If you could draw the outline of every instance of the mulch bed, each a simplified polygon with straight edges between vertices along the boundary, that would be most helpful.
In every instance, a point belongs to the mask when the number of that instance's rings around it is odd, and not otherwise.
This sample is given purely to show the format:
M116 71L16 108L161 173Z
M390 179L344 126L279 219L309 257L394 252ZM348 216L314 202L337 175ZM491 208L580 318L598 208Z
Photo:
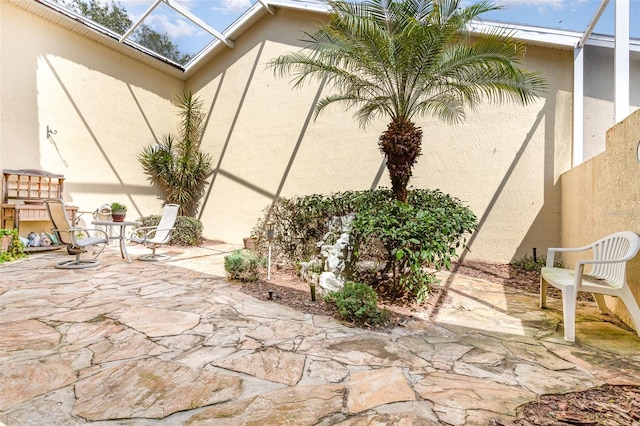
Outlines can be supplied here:
M518 410L518 420L506 424L495 420L494 425L505 426L509 425L526 426L588 425L609 426L640 426L640 386L614 386L609 384L579 392L560 394L542 395L538 400L524 405Z

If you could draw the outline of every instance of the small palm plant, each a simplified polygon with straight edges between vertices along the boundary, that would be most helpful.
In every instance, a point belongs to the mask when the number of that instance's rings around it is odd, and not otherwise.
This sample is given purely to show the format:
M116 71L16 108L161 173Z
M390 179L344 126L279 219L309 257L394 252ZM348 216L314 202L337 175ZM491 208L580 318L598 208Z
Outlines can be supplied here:
M212 173L212 160L210 155L199 150L204 128L204 121L205 115L202 109L202 102L190 92L186 91L178 95L176 101L181 119L177 135L165 134L157 145L146 147L138 157L149 180L165 194L165 203L180 205L179 215L195 217L197 211L207 183L205 179Z

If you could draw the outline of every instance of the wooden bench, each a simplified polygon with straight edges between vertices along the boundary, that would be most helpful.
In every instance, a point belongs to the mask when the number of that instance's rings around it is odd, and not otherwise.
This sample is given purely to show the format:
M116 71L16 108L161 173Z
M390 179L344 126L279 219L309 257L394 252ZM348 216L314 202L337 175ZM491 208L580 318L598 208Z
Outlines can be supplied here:
M592 293L601 313L605 314L609 313L602 295L618 296L626 306L637 333L640 337L640 309L636 300L628 285L626 276L627 262L636 256L640 248L640 236L632 232L624 231L607 236L587 246L576 248L548 248L547 265L541 269L540 302L540 308L546 307L546 296L548 284L560 289L562 294L564 331L564 338L568 341L575 342L575 320L577 295L579 291ZM578 261L574 270L555 267L554 257L557 252L580 252L583 251L592 251L591 259ZM586 265L590 266L590 270L584 271Z
M3 198L0 207L0 226L4 229L17 229L20 233L20 222L50 221L49 217L44 204L45 199L53 198L62 199L63 194L64 176L34 169L12 170L4 169L3 174ZM67 215L74 224L78 208L74 206L66 206Z

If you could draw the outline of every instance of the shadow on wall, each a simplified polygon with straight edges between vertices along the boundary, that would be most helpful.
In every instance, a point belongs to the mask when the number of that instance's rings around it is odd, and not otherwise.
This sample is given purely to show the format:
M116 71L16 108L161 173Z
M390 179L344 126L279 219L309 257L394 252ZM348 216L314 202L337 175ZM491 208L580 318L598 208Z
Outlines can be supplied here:
M315 107L321 96L325 86L324 81L320 84L310 105L304 119L300 124L300 130L294 144L288 160L280 178L278 185L274 191L247 181L236 174L232 173L224 168L226 154L235 132L239 119L259 66L267 62L267 59L263 58L263 54L267 40L262 40L258 45L258 50L235 110L216 165L210 179L209 186L202 202L198 217L201 221L207 206L211 201L211 195L219 176L223 176L254 192L270 199L272 203L279 198L286 183L299 151L302 145L309 126L314 116ZM226 78L227 69L210 79L219 78L209 109L205 123L205 135L211 122L213 110L219 100L219 96ZM371 188L377 188L384 172L386 163L384 159L376 174L373 178ZM233 51L237 58L241 58L248 52L257 46L248 44L242 51Z
M112 173L117 178L118 184L92 184L67 182L67 190L72 192L93 193L109 195L116 193L126 193L128 197L128 203L136 211L138 215L142 215L141 210L136 204L133 198L135 194L155 195L156 191L149 186L132 185L126 184L118 169L94 132L88 122L83 113L73 98L59 74L51 63L48 58L44 58L45 61L71 105L91 138L93 143L100 153ZM133 98L139 107L139 103L132 93ZM149 126L152 135L155 140L155 135ZM145 116L145 122L149 125L148 121ZM143 117L144 113L140 107ZM91 159L90 161L95 161L95 159Z
M264 58L264 50L268 42L282 43L290 46L299 48L303 47L302 41L298 40L292 42L290 29L286 26L273 24L270 16L255 24L251 33L245 33L232 50L224 52L215 58L215 65L219 72L206 73L201 77L195 77L189 82L195 94L210 82L219 79L206 119L204 134L206 135L212 120L213 111L217 104L229 69L253 50L258 48L245 84L230 122L228 131L223 143L217 162L211 175L207 191L202 201L198 219L202 220L208 207L212 201L212 194L219 177L224 177L255 193L267 198L273 203L281 194L302 143L313 114L315 106L321 95L325 84L320 85L310 106L305 119L301 124L301 128L277 187L273 189L250 182L225 168L226 154L235 134L239 119L245 105L246 99L250 92L256 73L263 71L257 68L265 65L271 58ZM225 109L230 110L233 106L225 104Z
M560 215L560 184L555 184L549 189L545 185L545 201L535 218L511 260L512 262L526 257L534 257L534 249L538 258L546 256L548 247L558 247L560 244L560 230L561 226ZM550 228L554 231L552 233L548 232ZM548 199L552 199L551 203Z
M462 263L472 248L474 242L483 231L484 226L491 215L495 206L521 159L528 147L535 133L545 117L548 117L547 110L547 102L540 111L530 129L499 184L480 219L479 217L477 230L471 236L465 248L460 255L459 262Z
M484 226L491 215L494 208L522 157L529 146L535 133L545 118L546 126L550 126L553 130L553 119L548 119L549 114L548 109L550 109L548 99L544 106L539 112L535 120L509 166L481 217L479 218L477 230L471 236L466 247L459 256L458 263L463 263L471 248L474 242L482 231ZM455 268L453 272L443 284L443 286L446 291L440 292L440 298L445 297L446 292L450 290L453 281L455 277ZM433 304L434 308L430 311L430 318L433 319L437 316L439 307L443 301L439 300ZM545 150L553 149L553 137L547 137L545 141ZM545 175L549 173L553 176L553 164L551 164L548 169L545 165ZM547 187L545 184L545 195L547 192ZM508 312L508 308L503 312ZM551 135L555 134L551 131Z
M277 195L255 185L231 173L225 171L222 167L225 158L225 154L228 148L248 93L254 76L261 59L265 44L264 40L260 46L238 104L216 165L212 173L207 192L202 201L198 219L201 219L209 201L214 186L218 175L222 175L260 194L268 197L274 200ZM213 110L216 103L225 79L226 73L225 69L222 73L206 119L205 128L203 134L206 134Z
M543 174L544 190L543 203L511 260L512 261L521 259L525 256L533 257L533 249L536 249L537 256L546 256L548 247L556 247L560 246L561 222L560 210L561 206L561 191L558 173L558 182L556 182L556 169L562 168L561 152L565 151L558 147L566 144L567 148L566 152L570 153L571 142L567 140L561 140L562 132L556 132L556 120L560 120L551 111L546 115L545 124L544 168ZM556 99L556 105L561 105L563 99ZM569 162L565 166L570 167Z
M112 194L130 190L132 194L156 194L148 185L135 185L143 180L141 170L133 185L131 178L122 179L123 162L130 162L130 156L123 157L122 151L105 145L105 136L109 126L136 129L137 137L132 140L121 139L130 151L139 140L147 144L155 139L149 119L143 110L146 101L135 96L134 91L147 94L153 103L168 105L177 88L183 86L183 82L71 31L11 4L3 2L0 28L7 47L3 52L3 60L12 65L2 77L3 88L12 87L2 93L3 103L16 105L1 112L7 125L3 130L2 168L23 168L44 169L67 176L65 196L69 198L69 192L83 195L92 190L99 194ZM115 183L107 185L84 185L84 181L93 180L87 171L105 174L103 178L95 178L97 182L108 180ZM56 136L47 135L44 130L46 125L58 131ZM124 103L131 109L125 115L120 108ZM136 114L137 109L141 112L146 128ZM130 208L138 208L131 198L128 202ZM131 94L133 101L125 94L125 85ZM105 88L118 89L118 94ZM142 135L147 127L151 133Z

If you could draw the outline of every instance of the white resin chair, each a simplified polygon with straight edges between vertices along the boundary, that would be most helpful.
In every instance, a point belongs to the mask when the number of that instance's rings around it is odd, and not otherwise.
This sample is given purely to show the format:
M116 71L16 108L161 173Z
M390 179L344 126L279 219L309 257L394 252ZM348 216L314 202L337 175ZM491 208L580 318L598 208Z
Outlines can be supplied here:
M156 248L169 243L174 226L178 215L179 205L175 204L168 204L164 206L162 216L158 226L153 226L139 227L133 230L129 238L129 241L145 245L152 250L152 253L138 256L138 260L149 261L165 260L171 257L167 254L156 254Z
M53 231L61 244L66 244L69 252L75 254L75 260L69 260L57 263L54 267L62 269L77 269L88 268L98 266L97 258L102 252L109 241L109 237L104 231L97 229L87 229L73 226L67 216L65 207L61 199L48 199L44 202L53 225ZM88 246L102 246L99 252L95 255L93 259L81 259L80 254L85 251Z
M627 262L636 256L640 248L640 236L632 232L625 231L613 234L603 238L589 245L578 248L549 248L547 256L547 265L541 271L540 300L540 307L544 308L546 304L547 283L560 289L562 293L564 329L564 338L568 341L575 342L575 322L577 291L592 293L601 313L605 314L609 313L602 295L618 296L627 308L637 333L640 337L640 309L636 300L628 285L626 277ZM592 259L578 261L574 270L554 267L555 252L576 252L592 250ZM591 268L587 273L584 269L587 265Z

